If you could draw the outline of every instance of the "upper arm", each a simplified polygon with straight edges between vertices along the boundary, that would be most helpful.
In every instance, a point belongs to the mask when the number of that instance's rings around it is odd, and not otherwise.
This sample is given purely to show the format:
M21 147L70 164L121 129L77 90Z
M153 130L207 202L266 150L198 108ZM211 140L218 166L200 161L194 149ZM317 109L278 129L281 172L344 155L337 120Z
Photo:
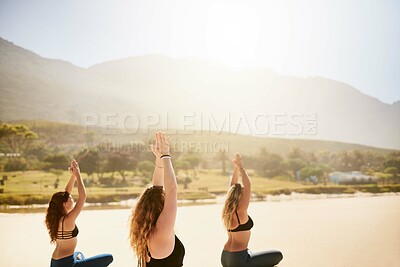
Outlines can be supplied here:
M177 212L177 190L171 190L170 192L166 191L165 193L165 197L164 206L162 211L160 214L156 224L156 232L157 238L163 239L167 239L174 235L174 230Z
M86 199L86 197L84 197L80 196L73 209L68 213L67 217L70 221L71 219L75 221L78 216L82 210Z
M246 211L246 213L249 206L251 197L251 186L249 185L243 187L243 193L239 201L238 206L238 210L241 211Z
M74 186L75 181L75 177L72 175L71 175L69 180L65 188L65 191L69 193L70 195Z
M238 183L239 181L239 172L237 168L235 166L232 176L230 186L231 186Z

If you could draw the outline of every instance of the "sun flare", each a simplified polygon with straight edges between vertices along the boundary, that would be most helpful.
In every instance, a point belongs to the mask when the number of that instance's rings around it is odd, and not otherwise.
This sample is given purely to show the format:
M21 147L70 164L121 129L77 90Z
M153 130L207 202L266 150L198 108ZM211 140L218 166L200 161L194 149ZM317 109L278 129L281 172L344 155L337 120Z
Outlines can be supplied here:
M224 62L234 67L240 67L243 61L254 57L257 48L259 35L258 20L256 13L251 8L244 4L228 3L217 3L209 10L207 18L206 38L207 56L211 59Z

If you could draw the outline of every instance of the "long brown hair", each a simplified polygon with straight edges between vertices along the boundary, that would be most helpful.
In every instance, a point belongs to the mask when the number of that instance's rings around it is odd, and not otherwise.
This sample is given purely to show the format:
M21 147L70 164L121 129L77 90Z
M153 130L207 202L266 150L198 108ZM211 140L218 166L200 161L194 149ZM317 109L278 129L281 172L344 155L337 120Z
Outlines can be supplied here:
M237 210L238 205L240 198L242 194L242 188L241 184L237 183L229 187L223 209L222 216L223 223L226 228L227 229L231 229L231 224L233 215Z
M155 228L158 218L163 209L164 205L165 197L162 187L158 187L153 186L153 187L148 188L141 194L135 207L132 211L130 227L130 244L132 248L136 254L138 261L138 267L142 267L146 266L146 255L148 251L147 244L148 246L148 241Z
M60 218L65 215L65 210L63 204L68 201L69 195L69 193L65 191L61 191L54 194L53 195L50 202L49 203L49 207L47 208L45 221L50 237L51 241L49 242L53 243L55 242L57 235Z

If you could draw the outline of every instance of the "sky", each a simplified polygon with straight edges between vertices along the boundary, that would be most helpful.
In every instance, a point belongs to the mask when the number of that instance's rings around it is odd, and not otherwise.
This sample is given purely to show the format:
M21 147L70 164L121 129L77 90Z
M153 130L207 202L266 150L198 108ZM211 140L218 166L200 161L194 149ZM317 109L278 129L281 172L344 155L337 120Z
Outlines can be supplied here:
M400 1L386 0L191 0L0 0L0 37L47 58L61 59L81 67L89 67L106 61L148 54L163 54L174 58L191 57L200 58L224 64L238 70L248 68L259 67L271 69L283 75L293 75L303 77L313 77L318 76L344 82L373 97L390 104L400 99Z

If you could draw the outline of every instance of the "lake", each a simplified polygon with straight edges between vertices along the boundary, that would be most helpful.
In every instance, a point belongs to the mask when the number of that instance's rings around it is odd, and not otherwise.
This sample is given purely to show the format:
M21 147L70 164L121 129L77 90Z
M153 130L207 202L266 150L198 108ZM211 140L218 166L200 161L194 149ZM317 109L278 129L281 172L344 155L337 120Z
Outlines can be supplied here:
M250 204L249 212L255 223L252 233L249 249L253 251L272 249L280 249L285 256L279 267L353 267L400 266L400 194L388 194L383 196L367 196L305 200L300 199L280 201L254 202ZM227 236L220 218L222 204L179 207L176 228L176 233L186 247L185 267L220 267L220 254ZM49 243L49 238L44 223L44 213L8 214L0 213L1 238L0 243L0 266L14 267L31 266L35 267L48 266L54 246ZM117 210L84 210L77 222L80 231L77 250L81 251L88 257L102 252L113 253L114 261L110 266L122 267L137 265L129 245L128 234L128 220L131 212L128 208Z

